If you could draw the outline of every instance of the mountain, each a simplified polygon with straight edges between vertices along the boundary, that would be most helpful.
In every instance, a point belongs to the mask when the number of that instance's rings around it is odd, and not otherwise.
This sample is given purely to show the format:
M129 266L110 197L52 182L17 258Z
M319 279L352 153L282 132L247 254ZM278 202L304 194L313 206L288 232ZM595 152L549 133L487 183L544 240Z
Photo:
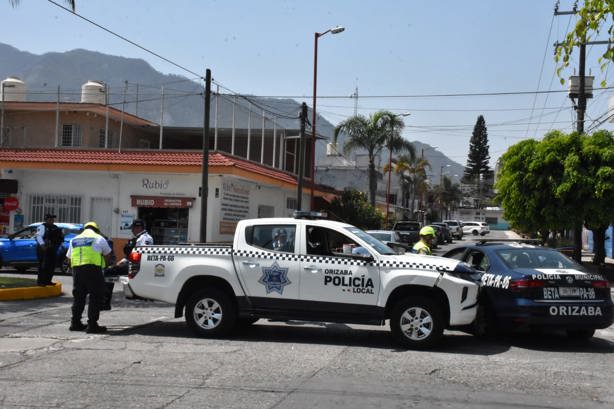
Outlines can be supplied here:
M163 114L164 126L201 127L203 123L203 84L179 75L166 75L157 71L144 60L110 55L88 50L78 49L61 53L53 52L37 55L17 49L9 45L0 43L0 80L10 76L17 76L26 83L27 101L57 101L58 86L60 90L60 102L80 102L81 86L89 80L103 81L108 87L108 103L114 106L158 124ZM233 105L236 104L234 126L246 128L249 118L253 129L262 129L262 115L267 118L267 127L271 127L273 118L278 129L299 130L298 114L300 110L300 103L291 99L280 99L222 94L217 98L212 96L211 125L229 129L233 123ZM429 145L414 141L418 156L422 150L431 164L431 177L437 185L442 164L444 174L462 176L463 166L454 162ZM318 114L318 133L332 140L334 125ZM317 158L323 157L325 153L325 144L318 143ZM307 118L312 118L310 109ZM161 91L164 85L164 99ZM344 140L340 137L340 147Z
M161 121L162 89L164 85L164 126L196 127L203 126L203 87L201 83L179 75L166 75L154 70L145 60L115 56L81 49L77 49L62 53L53 52L37 55L19 50L9 45L0 43L0 79L15 75L26 83L27 99L31 101L56 101L59 86L61 102L74 102L80 100L81 86L89 80L103 81L108 87L108 103L121 109L122 105L126 111L157 123ZM268 118L273 118L273 114L297 117L301 106L296 100L247 97L238 97L236 101L241 107L235 114L238 120L247 123L245 119L239 118L240 113L250 111L248 99L252 102L252 128L261 128L262 109ZM219 126L232 126L232 105L236 98L230 95L221 95L218 107L220 113L218 117ZM299 129L299 120L280 117L275 117L276 125L281 128ZM333 127L327 120L319 116L319 131L331 136ZM213 96L211 118L214 125L214 118L215 96Z

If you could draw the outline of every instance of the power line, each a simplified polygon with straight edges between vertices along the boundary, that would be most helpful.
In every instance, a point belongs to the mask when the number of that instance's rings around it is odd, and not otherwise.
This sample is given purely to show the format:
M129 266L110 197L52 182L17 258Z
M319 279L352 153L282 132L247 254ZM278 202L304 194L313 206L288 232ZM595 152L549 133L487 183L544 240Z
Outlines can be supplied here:
M549 47L553 24L554 23L555 15L553 14L550 25L548 36L546 43L546 47L545 47L541 65L540 72L536 89L539 91L545 63L547 52ZM538 94L535 94L533 98L533 102L530 115L532 116L534 111L537 99ZM531 125L527 125L526 132L528 136L530 126Z
M85 17L63 6L52 0L47 0L47 1L64 10L101 29L141 49L146 52L171 64L199 78L204 80L203 76L163 56L143 46L97 23L92 20Z

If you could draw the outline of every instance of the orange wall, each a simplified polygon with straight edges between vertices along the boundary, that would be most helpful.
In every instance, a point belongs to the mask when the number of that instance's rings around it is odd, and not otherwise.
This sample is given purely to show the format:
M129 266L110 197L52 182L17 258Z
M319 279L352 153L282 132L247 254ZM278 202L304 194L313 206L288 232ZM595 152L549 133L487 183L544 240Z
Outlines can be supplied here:
M53 147L55 142L56 113L51 111L47 112L7 111L5 115L5 127L9 128L9 147L22 148ZM69 111L60 112L58 137L61 142L62 129L63 125L76 124L80 125L82 141L81 147L99 148L99 139L100 129L104 130L106 119L104 115L89 112ZM131 126L124 124L122 135L122 148L138 148L140 139L150 140L151 147L157 146L157 139L151 135L143 132ZM120 132L120 122L109 119L110 147L117 146Z

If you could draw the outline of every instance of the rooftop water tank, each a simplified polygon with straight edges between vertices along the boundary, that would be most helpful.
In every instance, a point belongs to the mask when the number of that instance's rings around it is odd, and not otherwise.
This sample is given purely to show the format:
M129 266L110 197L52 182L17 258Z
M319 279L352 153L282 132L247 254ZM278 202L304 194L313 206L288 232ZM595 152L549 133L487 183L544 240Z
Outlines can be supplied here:
M26 89L25 82L16 77L9 76L5 80L1 81L0 86L0 101L15 102L24 102L26 99Z
M90 80L82 85L81 103L89 103L102 104L104 105L106 100L105 95L105 84L101 81L96 81Z

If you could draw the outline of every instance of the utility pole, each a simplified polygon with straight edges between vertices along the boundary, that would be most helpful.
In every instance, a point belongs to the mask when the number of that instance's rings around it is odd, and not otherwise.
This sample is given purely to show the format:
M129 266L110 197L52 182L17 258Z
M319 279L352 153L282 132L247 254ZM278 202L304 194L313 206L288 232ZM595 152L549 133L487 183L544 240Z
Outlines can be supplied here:
M210 102L211 88L211 70L206 68L204 99L204 112L203 135L203 148L202 169L201 192L201 210L200 243L206 243L207 221L208 193L208 183L209 149L210 131L209 127L210 117Z
M298 166L297 181L297 210L302 210L302 196L303 184L304 166L305 160L304 156L305 148L305 132L307 116L307 106L305 102L301 103L300 122L300 133L298 142L299 142Z
M578 102L575 108L577 113L576 126L577 131L580 135L584 133L584 118L587 105L586 100L585 83L586 81L585 76L586 42L584 38L580 45L579 52L579 75ZM573 249L573 259L581 264L582 238L582 222L577 222L573 228L573 240L574 244ZM554 16L576 14L577 12L577 1L574 5L573 9L570 11L558 11L559 2L557 1L554 12ZM561 44L557 42L555 45L555 49ZM596 44L601 42L592 42Z

